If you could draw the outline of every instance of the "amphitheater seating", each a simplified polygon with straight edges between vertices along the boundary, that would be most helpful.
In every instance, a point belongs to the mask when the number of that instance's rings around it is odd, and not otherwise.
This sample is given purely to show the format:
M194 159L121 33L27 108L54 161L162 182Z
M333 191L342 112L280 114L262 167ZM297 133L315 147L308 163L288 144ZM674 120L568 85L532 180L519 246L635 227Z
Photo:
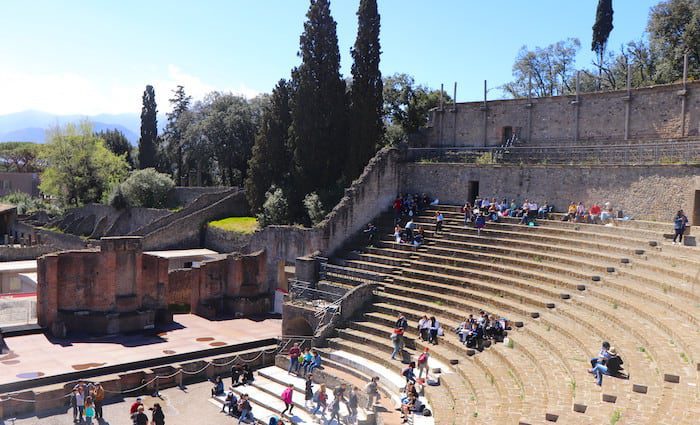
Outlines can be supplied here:
M449 330L437 346L431 346L431 366L441 368L441 386L425 388L426 396L433 408L435 423L529 424L551 422L571 424L598 424L616 422L634 424L660 423L695 424L700 410L698 372L700 368L700 289L697 281L700 268L700 254L693 248L663 244L660 225L626 225L614 227L541 220L533 227L519 225L514 218L487 225L478 236L474 228L465 226L458 206L438 206L446 218L442 232L434 234L433 208L413 220L426 230L427 243L418 248L393 242L392 219L388 214L378 221L383 238L373 247L361 247L331 259L325 269L325 283L349 287L370 281L380 284L375 303L332 338L325 356L354 368L399 372L402 364L390 360L391 344L388 336L399 311L405 313L410 323L406 352L415 360L425 345L417 336L416 322L424 314L436 316L446 330L454 327L469 314L484 310L509 319L514 325L505 342L491 345L482 352L468 351ZM621 354L630 380L606 377L599 388L587 370L603 339L611 342Z

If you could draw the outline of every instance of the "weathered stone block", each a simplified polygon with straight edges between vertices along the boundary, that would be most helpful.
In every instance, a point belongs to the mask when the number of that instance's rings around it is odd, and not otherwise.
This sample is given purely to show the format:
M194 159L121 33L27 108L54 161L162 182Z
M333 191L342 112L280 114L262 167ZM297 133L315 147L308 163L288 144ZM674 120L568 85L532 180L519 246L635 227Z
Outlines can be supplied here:
M557 422L557 421L559 417L558 415L551 413L546 413L545 417L546 421L553 422Z
M664 380L665 382L674 383L679 383L680 381L680 376L672 374L664 374Z
M579 413L585 413L587 409L587 405L583 404L575 403L573 405L573 411Z
M647 394L648 388L647 386L638 384L633 384L633 392L644 394Z
M616 403L617 397L616 395L606 394L604 393L601 395L603 403L604 402L612 403Z

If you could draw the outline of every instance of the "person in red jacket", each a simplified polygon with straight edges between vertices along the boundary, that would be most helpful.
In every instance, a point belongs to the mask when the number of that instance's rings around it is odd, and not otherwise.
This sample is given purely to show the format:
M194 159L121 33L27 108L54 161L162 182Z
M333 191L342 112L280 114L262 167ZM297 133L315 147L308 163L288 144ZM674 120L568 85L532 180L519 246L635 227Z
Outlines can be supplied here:
M299 369L300 364L299 363L299 358L301 354L301 350L296 342L289 351L289 363L288 374L291 374L292 372L297 373Z
M601 213L601 208L597 203L593 203L589 211L590 218L591 222L595 224L599 222Z

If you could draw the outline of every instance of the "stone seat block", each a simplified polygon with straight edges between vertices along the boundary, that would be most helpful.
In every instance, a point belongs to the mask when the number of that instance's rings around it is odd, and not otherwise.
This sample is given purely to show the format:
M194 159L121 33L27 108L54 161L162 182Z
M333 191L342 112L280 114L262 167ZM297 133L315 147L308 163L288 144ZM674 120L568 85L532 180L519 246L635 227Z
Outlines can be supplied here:
M571 299L570 294L566 293L561 293L560 296L560 298L565 300L567 299Z
M633 385L633 392L644 394L645 394L648 392L648 388L646 385L634 384Z
M617 399L617 396L615 395L607 394L603 393L601 397L603 402L612 403L616 403Z
M546 413L545 416L546 421L551 422L557 422L558 418L559 420L559 415L551 413Z
M664 380L665 382L674 383L679 383L680 381L680 376L672 374L664 374Z
M583 404L575 403L573 405L573 411L579 413L585 413L587 409L587 405Z

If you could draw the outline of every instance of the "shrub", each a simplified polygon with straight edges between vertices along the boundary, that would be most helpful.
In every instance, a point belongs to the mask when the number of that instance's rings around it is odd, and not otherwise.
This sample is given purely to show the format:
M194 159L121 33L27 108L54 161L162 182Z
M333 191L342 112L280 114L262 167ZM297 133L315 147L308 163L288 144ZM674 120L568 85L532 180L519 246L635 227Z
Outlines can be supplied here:
M158 172L152 168L147 168L142 170L138 170L132 173L127 180L123 182L118 190L122 192L129 206L136 207L161 208L165 206L167 194L175 185L173 181L168 175Z
M274 224L289 224L289 203L282 189L272 185L265 196L265 201L262 207L262 212L257 216L260 227L263 227Z
M324 210L323 205L318 194L316 192L312 192L305 197L303 201L306 211L313 225L320 223L324 219L326 215L326 211Z
M61 209L57 206L45 201L40 198L33 197L26 193L20 192L14 192L0 198L0 203L9 204L13 205L17 207L17 214L22 215L28 215L40 211L46 211L48 214L57 215L61 213Z
M108 202L112 207L118 210L125 209L129 207L129 203L126 197L123 192L121 185L117 185L111 193Z

